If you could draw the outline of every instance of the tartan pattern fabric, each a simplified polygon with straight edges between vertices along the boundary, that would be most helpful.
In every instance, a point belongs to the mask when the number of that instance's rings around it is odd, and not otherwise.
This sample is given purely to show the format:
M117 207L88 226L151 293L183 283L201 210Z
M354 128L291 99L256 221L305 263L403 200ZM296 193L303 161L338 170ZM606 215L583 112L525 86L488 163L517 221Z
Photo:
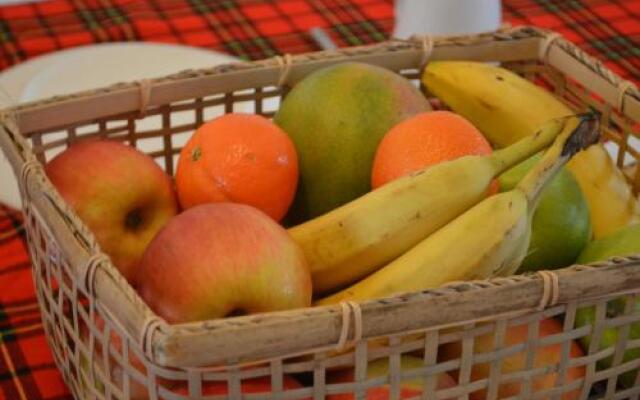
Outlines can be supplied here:
M0 6L0 70L39 55L61 49L95 43L117 41L147 41L184 44L222 51L246 59L258 59L284 53L297 53L319 50L307 32L314 26L324 27L339 46L357 45L381 41L388 37L393 27L393 1L388 0L159 0L144 2L133 0L54 0L30 4ZM44 335L34 291L20 213L0 205L0 400L28 399L39 400L69 399L70 395L54 363ZM615 72L638 83L640 79L640 0L503 0L504 21L514 25L531 24L555 30L604 62Z
M339 46L350 46L381 41L388 37L393 27L393 0L158 0L147 2L132 0L54 0L30 4L0 7L0 70L35 56L64 48L113 41L147 41L184 44L223 51L245 59L259 59L283 53L299 53L319 49L307 32L314 26L325 27ZM632 0L507 0L503 2L505 20L513 24L531 24L555 30L601 59L605 59L614 71L628 78L640 79L640 2Z
M554 30L606 64L611 70L623 77L637 82L640 78L640 1L628 0L509 0L503 1L504 19L515 25L525 24L538 26Z
M0 399L12 400L16 399L69 399L70 395L54 363L52 354L46 342L32 280L30 263L24 238L21 214L0 204L0 289L0 353Z
M391 0L218 0L214 1L196 0L159 0L147 2L132 0L105 0L89 1L56 0L40 3L0 7L0 69L34 56L63 48L102 42L119 41L147 41L185 44L227 52L245 59L259 59L282 53L300 53L319 49L307 33L310 28L317 26L328 28L334 40L341 46L356 45L384 40L392 28L393 8Z

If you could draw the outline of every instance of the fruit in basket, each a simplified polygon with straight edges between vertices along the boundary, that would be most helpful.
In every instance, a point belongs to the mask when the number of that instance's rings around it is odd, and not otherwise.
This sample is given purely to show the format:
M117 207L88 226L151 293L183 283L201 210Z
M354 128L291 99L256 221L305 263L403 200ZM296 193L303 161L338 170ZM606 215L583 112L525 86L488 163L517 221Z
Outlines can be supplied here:
M94 366L90 366L89 361L83 352L80 352L80 369L79 380L83 394L83 398L93 398L91 386L99 393L105 393L105 384L103 377L109 376L110 385L114 386L120 391L125 391L125 371L134 369L142 376L139 380L131 374L129 375L128 394L130 400L149 400L148 388L145 381L146 377L146 368L141 358L137 356L135 352L129 348L128 353L127 369L123 369L121 358L117 360L111 353L123 354L122 338L114 330L110 330L109 350L109 374L107 375L105 370L103 349L100 338L104 335L105 326L104 319L97 313L94 320L95 330L99 333L94 333L96 336L94 340L93 359ZM80 335L85 347L89 350L89 328L81 321L80 328ZM163 378L157 378L160 385L171 388L173 382Z
M485 63L466 61L435 61L428 64L421 79L426 88L455 112L465 117L479 129L495 147L502 148L533 132L539 124L551 118L556 118L574 114L574 112L542 88L506 69Z
M604 237L630 224L640 222L640 201L633 193L631 188L621 170L617 167L604 147L601 145L592 147L581 154L577 155L567 166L580 185L589 205L593 231L595 240Z
M227 114L206 123L198 128L181 151L176 173L176 188L181 206L186 209L199 204L214 202L233 202L246 204L256 207L278 221L286 214L295 194L298 177L298 159L293 143L281 129L266 118L259 115L241 114Z
M79 379L84 398L91 398L91 387L92 383L97 393L104 393L105 387L102 377L107 375L103 371L104 366L101 342L96 339L93 358L94 362L93 370L89 367L88 359L80 352L80 372ZM270 377L262 377L243 380L241 386L242 393L270 393L272 389ZM111 385L121 391L125 389L125 371L120 364L114 357L110 355L109 360ZM150 400L147 384L130 375L128 392L130 400ZM202 386L202 395L228 395L228 387L226 382L217 382L205 381ZM188 385L164 378L156 377L158 384L178 394L188 395ZM130 367L137 370L142 380L146 379L146 367L130 348L128 354L128 363ZM110 350L122 355L122 339L112 330L110 336ZM301 384L291 376L283 375L283 389L288 390L302 388ZM104 320L96 314L96 328L102 334L104 327ZM83 324L81 334L85 346L89 346L87 328ZM91 372L101 370L101 373L93 372L93 384L91 380Z
M111 257L114 264L126 279L132 281L139 261L148 244L156 234L177 212L177 204L171 180L151 158L132 147L119 142L103 140L80 141L52 159L45 167L46 174L61 195L94 234L102 250Z
M394 125L410 116L431 109L426 99L408 80L391 71L372 65L350 62L324 68L313 73L300 82L287 94L273 120L293 139L300 159L300 181L297 194L288 219L294 224L325 213L369 191L372 161L378 144L386 132Z
M442 163L406 177L400 178L324 215L289 229L290 236L301 246L310 265L315 293L325 293L355 282L396 258L484 198L493 179L502 172L529 157L552 143L565 124L565 120L551 120L542 126L538 134L530 136L507 148L493 153L489 156L470 156Z
M429 64L425 70L422 81L429 91L446 103L452 110L468 119L496 146L503 147L533 132L542 122L552 118L573 114L573 111L548 92L525 79L508 70L485 63L452 61L437 61ZM640 202L636 199L622 173L617 167L602 145L593 146L577 155L569 162L567 167L574 176L581 188L589 206L591 223L595 238L600 238L628 224L640 221Z
M640 223L627 226L601 239L593 241L587 245L578 257L578 262L583 264L605 260L611 257L617 256L621 257L640 253Z
M421 376L420 378L406 379L400 382L400 399L419 397L422 393L424 380ZM389 363L387 358L383 359L379 359L369 362L367 366L367 379L371 379L389 375ZM366 400L386 400L391 398L391 384L386 384L368 389L366 395ZM344 383L354 382L354 368L337 371L330 374L327 379L329 384ZM424 361L420 358L404 354L401 358L401 368L403 372L424 368L425 366ZM440 373L437 377L437 390L451 388L456 386L456 382L451 376L446 373ZM326 396L328 400L350 400L355 399L354 393L344 393Z
M443 162L469 155L490 155L493 149L479 131L468 121L463 117L448 111L435 111L421 113L407 119L394 126L383 138L378 147L375 155L372 169L371 186L375 189L391 181L430 166Z
M544 191L541 197L539 206L533 215L532 224L532 233L528 253L517 272L536 271L542 269L551 269L564 267L573 263L591 238L591 229L588 206L579 186L571 174L565 168L561 170ZM501 192L513 189L540 158L538 154L501 175L499 179Z
M600 341L599 350L603 350L616 347L617 343L621 341L620 336L619 328L607 328L602 331ZM596 317L595 307L586 307L577 310L575 324L577 328L589 325L593 327ZM606 318L609 319L624 315L624 311L626 307L627 298L618 298L607 303ZM619 375L618 382L621 386L628 388L633 386L638 372L637 368L631 370ZM640 349L636 347L625 351L622 358L621 363L626 363L640 358ZM627 338L630 341L640 339L640 323L635 323L631 325ZM609 369L612 365L613 355L596 361L596 369L601 370ZM580 338L580 342L584 349L589 349L592 341L591 334ZM635 306L631 306L631 313L636 313L640 312L640 302L636 302Z
M158 234L150 244L141 261L138 276L138 291L151 309L171 323L196 321L238 315L303 307L309 306L311 299L311 281L307 264L300 249L283 228L262 212L248 205L232 203L210 203L190 208L171 220Z
M105 393L105 384L101 377L107 374L103 371L102 358L102 350L96 350L97 357L94 356L93 376L91 379L91 369L88 359L81 353L79 357L80 375L79 379L81 392L84 398L92 398L91 394L96 391L99 393ZM130 400L147 400L150 398L147 386L134 378L130 378L128 391ZM122 392L124 389L124 370L118 365L113 357L110 357L110 362L112 366L109 373L110 379L110 384ZM145 369L143 365L137 358L133 359L130 357L129 362L132 367L138 370L140 374L145 374ZM118 345L117 351L121 351L121 345ZM113 347L114 342L110 343ZM99 373L95 371L102 371Z
M561 344L557 343L536 348L531 369L549 368L551 371L561 360L563 350ZM527 370L527 351L525 346L525 350L504 357L500 364L500 371L502 375L511 374ZM507 327L504 337L504 348L520 345L528 342L528 324ZM543 375L538 375L532 379L531 395L556 387L557 374L553 371ZM495 341L494 332L474 337L474 358L483 353L489 353L495 350ZM562 324L553 318L549 318L539 321L537 338L542 338L561 334L563 330ZM504 383L499 386L496 398L501 399L519 395L523 390L523 384L521 378L512 382ZM462 352L462 344L458 341L441 346L439 350L441 362L460 359ZM470 382L473 382L489 378L491 369L491 363L477 363L472 366ZM566 385L585 376L585 367L581 366L569 368L564 379ZM584 356L582 351L576 342L571 341L569 352L569 358L578 358ZM482 389L470 394L470 400L483 400L487 398L487 389ZM576 390L561 395L563 400L571 400L580 398L580 389Z
M591 242L583 251L578 258L578 262L584 264L600 261L616 256L622 257L635 254L640 254L640 224L635 224L626 227L601 239ZM625 309L628 298L624 297L619 297L607 303L606 318L614 318L624 314ZM600 350L613 347L620 341L618 328L608 328L603 330L600 342ZM595 324L595 307L585 307L577 310L576 315L576 327ZM633 387L638 369L626 372L620 376L619 381L625 387ZM636 348L625 351L622 362L627 362L640 358L640 348ZM633 323L629 329L628 340L640 340L640 323ZM607 369L611 367L613 356L598 361L597 365L598 369ZM584 348L589 349L593 337L589 335L581 338L581 342ZM632 308L631 312L640 312L640 300Z
M268 394L272 393L272 386L270 377L261 377L259 378L253 378L242 380L240 386L242 394L257 394L261 393ZM215 382L207 381L202 383L202 395L206 396L221 395L229 395L229 388L227 382ZM302 385L292 377L285 375L283 378L283 387L284 391L297 389L302 387ZM176 394L189 395L188 386L186 385L182 385L175 390Z
M566 123L577 127L572 130L564 130L540 160L517 185L513 190L490 196L468 210L390 263L352 286L319 301L321 305L332 304L348 300L360 300L384 297L404 292L422 290L439 286L450 281L482 279L497 275L510 275L515 272L526 255L531 232L531 220L538 204L543 190L572 155L598 140L597 119L590 114L580 118L572 117L566 119Z

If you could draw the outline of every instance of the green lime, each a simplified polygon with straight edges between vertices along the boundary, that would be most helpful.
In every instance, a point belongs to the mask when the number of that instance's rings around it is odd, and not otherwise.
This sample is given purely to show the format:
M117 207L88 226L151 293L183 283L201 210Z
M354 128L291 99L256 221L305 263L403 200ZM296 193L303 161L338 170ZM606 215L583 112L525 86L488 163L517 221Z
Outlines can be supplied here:
M563 168L545 190L532 219L532 232L528 255L524 260L518 272L535 271L542 269L555 269L564 267L572 264L591 238L591 228L588 205L578 184L570 172ZM502 174L499 178L500 190L505 191L512 190L540 158L542 154L537 154Z

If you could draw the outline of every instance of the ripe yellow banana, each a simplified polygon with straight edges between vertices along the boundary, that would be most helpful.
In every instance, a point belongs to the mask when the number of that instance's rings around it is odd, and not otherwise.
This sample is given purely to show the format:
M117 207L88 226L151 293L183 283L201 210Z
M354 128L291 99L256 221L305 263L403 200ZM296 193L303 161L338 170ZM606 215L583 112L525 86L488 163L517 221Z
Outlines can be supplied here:
M490 142L499 147L504 147L525 136L529 135L543 122L550 119L573 114L571 110L549 92L508 70L484 63L453 61L437 61L429 64L425 70L422 81L426 88L440 99L454 111L464 116L483 132ZM602 145L590 146L590 148L574 157L567 166L578 182L588 203L593 231L595 239L604 236L626 225L640 220L640 202L634 197L631 189L624 177Z
M526 255L531 231L531 219L543 189L572 155L596 141L598 137L597 119L590 115L582 118L572 131L564 130L542 158L513 190L488 197L422 241L404 254L376 272L350 287L317 302L320 305L332 304L346 300L360 300L383 297L399 293L436 287L450 281L481 279L496 275L509 275L515 272Z
M488 156L469 156L440 164L389 183L351 202L317 218L289 229L290 236L301 246L310 266L315 294L322 293L346 286L369 274L405 252L430 234L446 224L484 198L492 179L507 169L550 145L567 123L567 119L555 119L543 124L537 134L529 136L509 147L495 152Z

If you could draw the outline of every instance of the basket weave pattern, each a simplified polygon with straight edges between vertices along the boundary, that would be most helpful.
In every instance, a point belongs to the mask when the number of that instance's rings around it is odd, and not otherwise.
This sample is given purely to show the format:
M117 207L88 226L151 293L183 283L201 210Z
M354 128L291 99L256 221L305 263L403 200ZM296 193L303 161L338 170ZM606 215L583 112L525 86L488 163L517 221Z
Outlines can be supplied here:
M378 45L219 67L208 70L186 71L152 81L121 84L99 90L30 103L5 111L0 126L0 144L20 181L35 284L47 338L57 364L76 398L117 399L185 399L175 388L184 385L192 398L202 398L203 388L215 381L227 384L230 398L241 398L242 381L256 377L270 377L272 392L244 396L254 399L321 399L335 393L351 393L361 399L369 388L387 384L392 398L399 398L401 380L419 378L424 381L422 399L462 398L484 388L488 399L496 399L501 383L521 382L520 399L567 398L568 393L578 393L586 399L596 386L600 397L613 399L640 398L640 375L631 389L615 387L619 375L640 368L640 360L623 361L625 350L640 347L640 339L628 339L631 325L640 321L640 313L634 308L640 289L640 257L619 258L591 266L575 266L558 271L556 284L551 286L544 276L527 275L476 282L455 283L438 289L360 303L288 311L171 326L152 313L100 250L93 236L55 191L43 172L43 163L75 141L95 136L117 140L144 149L172 175L181 148L195 128L215 115L241 110L272 116L288 88L317 68L349 60L366 62L392 69L415 81L426 54L432 59L466 59L502 62L505 66L546 86L578 112L591 108L601 111L605 140L617 149L617 164L621 167L640 159L640 154L629 144L640 137L640 93L570 43L547 32L527 27L487 34L425 41L391 41ZM548 368L533 368L536 349L558 345L560 362ZM500 361L519 352L526 356L526 368L515 373L501 373ZM564 327L561 335L539 336L539 321L555 316ZM389 375L367 379L367 362L382 358L389 359ZM529 339L523 344L507 345L505 336L508 327L526 325ZM576 309L595 305L595 324L575 329ZM600 336L609 327L621 328L617 345L600 351L598 345ZM462 350L459 360L439 361L438 348L445 344L460 343ZM334 369L347 367L354 371L354 382L329 384L327 377ZM570 357L570 342L592 334L592 344L582 357ZM494 350L481 353L474 352L474 338L493 331ZM437 374L458 371L456 387L437 390ZM424 359L422 368L401 371L401 355L410 353ZM552 390L535 391L536 378L555 372L557 382ZM607 302L622 298L627 300L623 315L608 317ZM474 380L471 373L473 365L489 363L489 379ZM305 385L296 389L285 388L285 375L294 375ZM640 167L627 174L636 192L640 189ZM570 368L584 368L585 377L568 382L567 374ZM596 370L597 361L613 356L612 368ZM222 395L204 398L228 398Z

